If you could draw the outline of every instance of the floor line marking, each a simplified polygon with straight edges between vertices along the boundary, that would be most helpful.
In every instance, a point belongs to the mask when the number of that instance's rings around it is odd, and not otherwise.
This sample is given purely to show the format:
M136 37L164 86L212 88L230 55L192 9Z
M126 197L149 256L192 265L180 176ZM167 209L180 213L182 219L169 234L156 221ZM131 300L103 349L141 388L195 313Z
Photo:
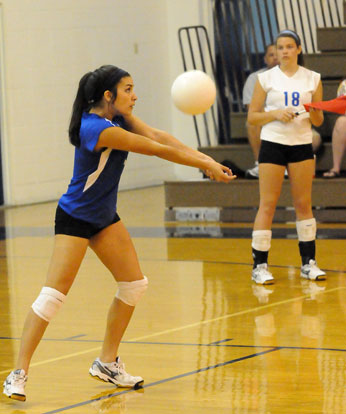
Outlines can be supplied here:
M123 344L148 345L180 346L201 347L213 347L236 348L274 348L278 345L254 345L234 344L230 344L224 343L234 339L226 339L224 340L218 341L211 343L203 344L205 343L196 343L164 342L142 341L135 341L125 340L120 342ZM316 351L329 351L346 352L346 348L336 348L314 347L290 346L284 345L280 345L281 350L282 349L313 350ZM59 341L57 342L66 341L63 339L48 339L43 338L42 341ZM15 340L21 340L18 338L0 337L0 339ZM88 340L74 341L74 340L70 342L81 342L88 343ZM97 342L102 343L104 340L93 340L89 342Z
M198 322L180 327L170 329L136 338L131 341L138 341L165 334L175 332L181 330L195 327L200 325L204 325L210 323L234 317L259 311L260 310L266 309L281 305L308 298L312 295L308 294L293 298L265 305L262 305L254 308L248 309L230 314L225 315L215 318ZM326 290L317 293L318 295L332 292L343 289L346 289L346 287L339 287Z
M252 313L256 312L260 310L266 309L286 304L300 300L310 297L310 293L306 295L300 296L293 298L265 305L259 306L254 308L248 309L230 314L225 315L215 318L197 322L191 324L169 329L151 334L127 340L133 342L140 341L146 339L187 329L206 324L238 316ZM62 356L41 361L35 362L30 365L32 367L43 365L47 363L55 362L77 356L79 356L98 351L101 349L101 345L97 347L86 350L68 354ZM342 289L346 289L346 287L339 287L326 290L317 293L317 295L334 292ZM9 372L9 370L0 371L0 374L7 373Z
M257 353L248 355L231 360L220 363L195 370L191 371L171 377L156 381L143 386L143 388L147 388L162 384L168 382L172 381L189 376L220 367L232 364L237 362L264 355L281 349L281 347L272 347L274 348ZM126 390L100 397L95 399L92 399L61 408L49 411L42 414L54 414L58 413L79 407L87 405L95 401L99 401L107 399L123 394L131 392L135 392L137 390L132 389Z
M201 258L202 259L188 259L184 260L180 259L169 259L166 261L171 262L182 262L201 263L205 263L229 265L236 265L253 267L253 262L237 262L231 261L209 260L205 260ZM276 265L271 263L270 266L272 268L278 268L283 269L292 268L297 270L301 270L301 266ZM322 270L326 271L328 273L345 273L346 269L331 269L323 268ZM160 259L146 259L143 261L156 261L161 262L166 260Z

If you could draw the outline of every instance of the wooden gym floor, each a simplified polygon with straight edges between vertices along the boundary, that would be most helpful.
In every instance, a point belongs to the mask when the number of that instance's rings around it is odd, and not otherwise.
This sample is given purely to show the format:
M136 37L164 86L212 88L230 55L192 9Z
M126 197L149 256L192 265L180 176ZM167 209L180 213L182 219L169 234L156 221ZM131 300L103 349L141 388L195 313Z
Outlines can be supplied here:
M15 402L2 395L0 399L0 413L12 414L93 413L162 414L175 413L222 414L346 413L346 225L319 224L318 228L317 255L319 266L327 271L328 281L316 283L300 279L298 247L293 224L276 224L269 263L276 280L275 285L264 287L251 283L251 224L187 223L165 223L163 186L148 189L120 192L119 213L133 237L143 271L150 280L149 289L137 307L120 349L120 354L129 373L145 377L145 387L139 391L119 389L88 377L88 368L100 349L108 306L116 290L115 282L91 251L87 255L65 305L48 329L33 359L27 386L27 399L25 403ZM0 274L0 378L1 384L13 366L17 354L22 327L27 311L43 284L53 242L52 232L55 203L36 205L2 210Z

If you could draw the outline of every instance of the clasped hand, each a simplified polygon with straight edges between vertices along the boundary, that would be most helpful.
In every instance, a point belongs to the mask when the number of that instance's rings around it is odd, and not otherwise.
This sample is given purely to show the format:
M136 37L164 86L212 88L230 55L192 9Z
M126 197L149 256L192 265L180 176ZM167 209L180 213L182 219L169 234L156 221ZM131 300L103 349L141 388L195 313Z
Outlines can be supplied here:
M209 167L205 170L205 174L212 180L214 180L218 182L223 182L227 183L236 178L237 176L232 173L231 169L221 164L214 161L212 162L211 162Z
M276 119L284 123L287 123L293 120L296 116L295 111L294 113L291 109L287 109L281 109L275 110L275 114L274 115Z

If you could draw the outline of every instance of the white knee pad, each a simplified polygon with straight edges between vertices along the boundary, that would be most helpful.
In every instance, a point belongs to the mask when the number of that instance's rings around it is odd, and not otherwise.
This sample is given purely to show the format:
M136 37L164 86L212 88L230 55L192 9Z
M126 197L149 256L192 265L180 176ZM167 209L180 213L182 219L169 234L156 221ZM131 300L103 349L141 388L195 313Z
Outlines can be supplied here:
M256 230L252 232L252 246L255 250L262 251L269 251L271 244L272 231L270 230Z
M41 318L48 322L54 317L61 307L65 301L66 295L53 288L47 287L43 287L39 295L36 300L32 305L33 311Z
M118 290L116 294L116 297L126 304L131 306L135 306L139 301L143 295L147 288L148 284L148 280L145 275L143 279L130 282L118 282Z
M296 227L299 241L306 242L315 240L316 236L316 222L315 218L311 218L311 219L302 220L300 221L296 221Z

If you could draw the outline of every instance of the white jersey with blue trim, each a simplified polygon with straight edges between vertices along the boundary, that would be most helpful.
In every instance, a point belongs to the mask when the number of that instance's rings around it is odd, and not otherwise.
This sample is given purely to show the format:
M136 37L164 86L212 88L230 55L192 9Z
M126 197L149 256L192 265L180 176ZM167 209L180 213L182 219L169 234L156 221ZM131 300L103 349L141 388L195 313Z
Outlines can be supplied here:
M67 213L75 218L83 220L93 224L98 227L104 227L110 224L115 216L119 181L128 155L127 151L113 150L110 148L105 148L100 151L95 151L95 147L98 141L100 133L105 129L111 127L121 127L120 123L103 118L95 114L83 113L81 122L80 135L81 146L75 148L75 155L73 176L66 192L59 200L59 206Z
M258 75L258 79L263 89L267 94L264 111L267 112L272 110L289 108L295 112L304 111L304 104L312 102L312 97L318 86L320 79L320 74L300 66L295 74L290 77L284 74L278 65L275 67ZM262 126L261 133L261 139L264 140L286 145L297 145L308 144L312 142L312 135L311 124L308 113L297 116L287 124L277 120L272 121Z

